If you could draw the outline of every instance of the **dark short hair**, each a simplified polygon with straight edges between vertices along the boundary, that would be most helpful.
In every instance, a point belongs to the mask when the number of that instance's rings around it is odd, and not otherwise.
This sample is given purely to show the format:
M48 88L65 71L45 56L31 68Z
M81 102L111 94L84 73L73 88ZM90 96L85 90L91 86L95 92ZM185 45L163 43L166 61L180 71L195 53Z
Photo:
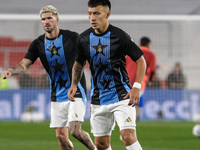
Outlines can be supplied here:
M108 6L110 11L111 9L111 4L109 0L89 0L88 3L88 7L96 7L100 5L104 6Z
M140 45L143 46L147 46L150 42L151 44L151 40L147 37L142 37L140 40Z

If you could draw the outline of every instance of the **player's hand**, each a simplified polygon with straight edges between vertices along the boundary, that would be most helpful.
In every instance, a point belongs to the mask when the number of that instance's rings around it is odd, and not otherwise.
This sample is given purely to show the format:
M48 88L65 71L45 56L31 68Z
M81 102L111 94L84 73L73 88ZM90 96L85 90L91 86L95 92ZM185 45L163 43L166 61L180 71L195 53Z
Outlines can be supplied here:
M5 70L2 74L2 78L5 79L7 79L12 75L12 71L10 70Z
M130 100L128 104L130 106L134 107L135 106L139 103L140 99L140 89L136 88L132 88L129 92L130 93L126 93L128 94L123 98L125 99L130 98Z
M68 93L68 97L70 101L75 101L75 100L74 96L77 90L77 86L73 85L75 86L72 85L69 90Z

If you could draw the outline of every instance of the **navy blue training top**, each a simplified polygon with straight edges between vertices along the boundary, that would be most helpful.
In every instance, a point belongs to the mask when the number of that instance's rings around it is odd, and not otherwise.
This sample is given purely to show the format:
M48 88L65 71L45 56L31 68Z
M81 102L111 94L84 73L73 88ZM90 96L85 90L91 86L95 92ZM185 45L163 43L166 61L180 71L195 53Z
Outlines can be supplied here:
M122 98L130 91L131 87L127 73L125 67L125 56L128 55L135 61L140 58L144 54L141 50L131 39L129 35L122 30L110 24L108 28L103 34L96 34L92 28L90 28L85 31L79 36L77 46L78 50L78 54L76 60L82 64L86 59L90 65L91 74L92 78L91 96L92 102L90 103L97 105L106 105L118 102L125 99Z
M79 35L75 32L74 32L67 30L60 30L60 32L57 39L46 39L45 41L45 36L44 34L40 36L32 42L25 57L26 58L30 60L34 63L38 57L39 57L48 75L50 81L51 101L56 102L69 101L67 93L71 85L72 73L72 68L75 60L77 49L76 50L77 39ZM80 97L85 103L86 97L85 91L86 89L86 84L84 74L81 80L78 85L78 89L74 97Z

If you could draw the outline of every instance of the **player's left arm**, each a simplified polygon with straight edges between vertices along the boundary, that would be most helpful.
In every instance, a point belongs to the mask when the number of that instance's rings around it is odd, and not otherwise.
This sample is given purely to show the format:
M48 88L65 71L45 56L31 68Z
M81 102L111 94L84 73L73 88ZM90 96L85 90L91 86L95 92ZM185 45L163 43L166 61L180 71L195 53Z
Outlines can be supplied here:
M130 105L135 106L139 103L140 97L140 89L141 88L137 87L139 83L141 85L143 79L146 71L146 62L143 56L141 56L136 62L137 66L136 75L135 83L134 84L136 83L136 84L135 88L133 84L133 87L130 91L124 98L125 99L129 97L130 99L129 103L127 104Z

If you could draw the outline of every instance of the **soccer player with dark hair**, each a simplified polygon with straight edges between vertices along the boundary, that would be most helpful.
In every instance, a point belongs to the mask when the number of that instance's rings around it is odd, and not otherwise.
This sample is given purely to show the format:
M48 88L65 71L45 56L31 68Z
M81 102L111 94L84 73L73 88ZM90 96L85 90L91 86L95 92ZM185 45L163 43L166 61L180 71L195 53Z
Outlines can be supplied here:
M86 59L89 63L92 77L91 102L91 128L95 138L95 143L98 150L111 150L110 142L111 138L111 133L115 125L115 120L119 127L122 138L125 145L128 150L143 150L137 139L136 132L136 117L135 106L139 103L141 83L145 73L146 65L145 61L143 57L143 53L140 49L131 39L129 35L122 30L108 23L108 19L110 16L111 5L109 0L89 0L88 5L88 16L92 27L81 33L77 43L78 51L78 55L74 64L72 74L72 80L71 87L68 93L69 100L75 101L74 96L77 90L77 86L82 74ZM125 55L129 55L137 65L137 76L133 88L131 87L125 67Z
M95 146L92 141L88 133L81 129L81 125L84 120L86 100L85 85L85 77L83 76L77 87L77 91L75 95L76 102L70 102L67 94L71 84L72 74L72 67L74 63L76 54L76 49L77 39L79 35L75 32L59 29L58 25L59 19L58 14L58 10L54 7L51 4L42 8L40 12L41 21L44 29L45 33L33 41L30 46L27 53L23 59L19 64L8 70L4 71L2 77L4 78L8 78L12 75L19 74L26 70L29 66L35 62L38 57L39 57L49 77L50 82L51 100L51 120L50 127L55 128L56 136L59 142L61 150L73 150L73 145L69 139L68 134L68 129L72 135L82 143L90 150L94 150Z
M156 70L156 54L151 51L150 50L151 46L151 42L150 38L146 37L142 37L140 40L140 48L144 53L143 55L145 59L147 65L147 69L146 70L145 75L142 82L140 94L140 101L138 105L136 107L136 118L139 119L139 112L141 107L143 107L144 95L145 90L147 81L150 81L151 84L153 82ZM127 58L126 56L126 68L130 81L131 85L133 85L136 79L136 74L137 66L135 62L128 56Z

